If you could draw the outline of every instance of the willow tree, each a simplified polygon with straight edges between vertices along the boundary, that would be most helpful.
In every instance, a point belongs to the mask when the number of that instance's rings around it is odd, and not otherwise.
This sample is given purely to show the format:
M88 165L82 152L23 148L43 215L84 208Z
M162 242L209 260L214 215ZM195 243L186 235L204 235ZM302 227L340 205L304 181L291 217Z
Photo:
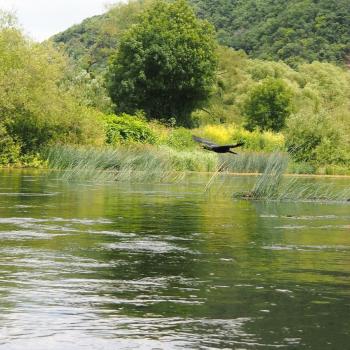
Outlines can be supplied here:
M149 118L176 118L180 124L189 124L189 117L192 111L203 103L208 97L214 82L217 63L215 52L216 46L214 28L207 22L196 18L193 9L183 0L179 0L169 3L163 0L159 0L141 15L139 21L126 32L122 38L118 49L110 64L109 71L109 88L110 94L117 107L118 112L133 113L137 110L143 110Z

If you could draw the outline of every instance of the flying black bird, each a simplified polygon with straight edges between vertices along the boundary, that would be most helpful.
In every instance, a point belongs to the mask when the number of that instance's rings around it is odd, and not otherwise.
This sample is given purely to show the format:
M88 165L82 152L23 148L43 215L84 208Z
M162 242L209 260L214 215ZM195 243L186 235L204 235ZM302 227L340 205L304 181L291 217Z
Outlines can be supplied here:
M218 145L212 142L198 137L193 135L192 137L195 142L201 143L203 148L208 150L213 151L217 153L227 153L238 154L234 152L229 149L239 147L244 145L244 143L242 142L232 145Z

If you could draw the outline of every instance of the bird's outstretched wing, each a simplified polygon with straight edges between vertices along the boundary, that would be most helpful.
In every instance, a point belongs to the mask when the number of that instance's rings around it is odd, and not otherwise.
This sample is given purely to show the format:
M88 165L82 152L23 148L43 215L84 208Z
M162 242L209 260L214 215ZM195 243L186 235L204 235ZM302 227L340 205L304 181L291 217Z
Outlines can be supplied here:
M193 135L192 137L194 141L198 142L210 147L217 147L220 146L208 140L203 139L199 137Z
M239 142L239 143L231 145L228 145L218 146L221 147L234 148L239 147L244 145L244 142Z
M222 145L218 145L208 140L203 139L193 135L192 137L194 141L201 143L212 148L214 148L218 150L223 149L236 148L244 145L244 142L240 142L236 144Z

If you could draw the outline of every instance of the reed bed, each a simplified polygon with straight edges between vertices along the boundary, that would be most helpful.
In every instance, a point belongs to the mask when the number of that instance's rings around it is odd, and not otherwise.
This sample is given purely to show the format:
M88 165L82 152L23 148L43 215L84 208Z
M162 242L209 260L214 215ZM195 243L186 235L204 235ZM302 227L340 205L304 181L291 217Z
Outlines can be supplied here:
M281 187L277 194L276 199L279 200L307 201L321 201L344 202L350 202L350 187L341 189L335 189L333 185L328 184L310 183L305 183L299 178L293 178L285 182Z
M229 155L221 156L221 161L223 165L222 167L222 171L237 173L260 173L264 172L270 161L271 153L257 152L243 152L235 156Z
M216 155L207 152L197 151L177 151L167 147L159 147L145 146L139 147L97 148L87 148L59 145L50 148L44 153L48 166L53 169L62 170L62 178L66 180L77 179L81 180L85 179L99 181L110 181L114 180L119 181L152 182L176 181L184 177L185 173L190 171L203 172L215 171L218 166L218 159Z
M112 148L91 148L57 145L46 150L44 156L50 168L63 171L62 178L68 180L76 178L81 179L93 179L97 181L105 180L109 181L114 180L124 181L128 180L139 181L160 181L177 179L184 176L185 172L207 172L220 173L225 172L248 173L260 173L268 166L271 154L267 153L247 152L234 156L230 155L220 156L210 151L198 150L178 150L165 146L151 146L147 145Z
M339 189L330 184L322 184L315 182L309 183L305 183L305 180L296 177L286 178L284 176L288 167L288 155L281 153L272 153L269 158L263 173L257 177L257 179L251 190L243 193L234 193L234 197L239 198L258 200L303 201L333 201L350 202L350 187Z
M180 151L167 147L158 147L152 146L108 148L88 148L58 145L50 148L43 154L50 168L60 170L61 178L67 180L85 180L101 182L106 181L151 182L175 182L180 180L189 172L212 172L213 175L206 187L207 192L219 174L227 172L248 173L261 173L250 191L233 194L238 198L261 200L321 201L350 201L350 188L336 189L331 184L309 183L299 178L289 178L283 177L288 167L289 159L288 155L282 152L266 153L245 153L235 156L225 156L219 157L214 153L199 150L189 151Z

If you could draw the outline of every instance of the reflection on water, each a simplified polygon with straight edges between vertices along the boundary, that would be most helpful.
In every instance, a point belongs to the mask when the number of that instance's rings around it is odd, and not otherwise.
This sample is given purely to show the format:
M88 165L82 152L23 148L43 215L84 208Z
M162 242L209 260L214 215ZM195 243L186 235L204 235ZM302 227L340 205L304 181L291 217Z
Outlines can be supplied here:
M0 177L0 350L23 349L222 349L346 349L350 341L350 204L270 203L232 200L227 194L245 186L252 179L235 177L223 182L220 188L208 194L203 193L207 178L191 178L187 183L170 185L131 185L120 183L97 185L86 183L64 183L51 176L21 172L1 172ZM343 186L343 180L334 180L336 185Z

